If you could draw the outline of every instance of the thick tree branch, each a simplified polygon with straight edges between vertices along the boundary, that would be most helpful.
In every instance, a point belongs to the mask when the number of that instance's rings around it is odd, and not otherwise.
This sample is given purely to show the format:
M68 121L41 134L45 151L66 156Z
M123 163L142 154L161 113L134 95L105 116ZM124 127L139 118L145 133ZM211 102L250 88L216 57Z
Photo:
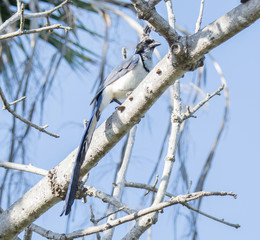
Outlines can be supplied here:
M179 35L178 34L169 24L162 16L160 16L154 7L154 4L151 5L149 2L142 0L131 0L135 7L138 15L138 18L145 20L150 23L153 27L154 30L162 35L169 43L173 43L177 41L179 39Z

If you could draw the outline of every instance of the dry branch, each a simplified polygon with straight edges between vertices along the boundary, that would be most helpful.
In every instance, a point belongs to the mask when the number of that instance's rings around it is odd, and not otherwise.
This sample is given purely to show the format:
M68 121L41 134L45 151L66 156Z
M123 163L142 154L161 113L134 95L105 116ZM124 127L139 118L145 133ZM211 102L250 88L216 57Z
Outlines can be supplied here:
M0 97L2 100L3 105L3 109L7 110L9 112L15 117L23 122L29 126L33 127L34 128L51 136L57 138L59 138L59 135L49 132L45 130L46 126L42 127L39 126L27 120L20 115L16 113L13 109L10 108L10 105L7 100L0 86ZM19 102L20 100L20 99L13 102L12 101L12 105L14 102Z
M49 10L41 12L35 13L26 13L22 14L21 9L21 4L20 0L18 1L17 2L17 12L3 23L0 27L0 33L1 33L8 27L20 19L21 19L21 15L23 15L23 18L26 19L39 18L43 17L47 17L52 13L57 10L63 7L64 5L69 3L71 1L67 0L66 0L59 5Z
M202 192L193 193L185 195L180 195L167 201L159 203L153 206L144 209L137 212L117 219L110 222L109 224L107 223L97 226L89 227L85 229L78 230L66 235L67 238L76 238L85 236L104 231L130 221L135 220L143 216L153 212L157 212L167 207L178 204L182 204L202 197L211 196L227 196L227 195L235 197L237 195L231 192L208 192L200 191Z
M0 161L0 167L12 169L23 171L29 172L37 174L44 176L47 176L48 172L49 171L39 168L36 167L31 164L27 165L15 163L9 162Z
M60 24L54 24L56 25L47 26L35 29L27 30L22 30L20 29L14 32L9 33L2 35L0 35L0 40L2 40L15 37L18 36L28 34L38 33L44 31L49 31L55 29L63 29L67 31L72 29L73 28L63 26Z
M235 228L239 228L241 226L238 224L234 224L223 220L223 218L221 219L217 218L199 210L192 207L188 204L187 203L183 203L182 205L193 211L194 211L204 216L216 221L224 224ZM147 189L145 190L150 191L156 192L159 190L153 186L147 185L148 184L138 183L130 182L126 182L125 185L127 187L143 189ZM165 192L165 196L170 197L170 198L175 197L174 195L168 192Z

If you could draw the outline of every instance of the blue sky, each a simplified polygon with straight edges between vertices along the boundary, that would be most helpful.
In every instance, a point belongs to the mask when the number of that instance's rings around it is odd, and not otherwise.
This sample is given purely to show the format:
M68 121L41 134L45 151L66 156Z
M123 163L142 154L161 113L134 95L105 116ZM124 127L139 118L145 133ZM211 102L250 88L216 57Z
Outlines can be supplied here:
M232 223L237 223L241 225L241 229L235 229L201 216L198 223L199 239L254 239L259 235L258 224L260 211L258 201L260 195L258 189L258 174L260 167L258 150L259 144L259 115L258 111L260 82L259 83L260 23L259 21L215 49L211 53L221 66L228 83L230 94L230 111L228 125L221 139L205 187L206 191L232 191L238 194L236 201L230 197L210 197L204 199L201 210ZM83 130L82 119L89 119L92 109L89 104L94 94L92 90L93 83L97 78L98 66L89 65L89 72L78 74L74 72L63 63L57 75L54 88L47 100L43 122L50 125L49 130L61 135L61 139L55 139L32 130L28 161L36 166L49 169L55 166L67 156L79 143ZM127 177L129 181L143 182L147 181L159 154L161 144L168 122L169 114L169 94L167 90L149 111L139 124L132 158ZM216 96L207 105L197 112L197 118L189 120L189 129L187 137L187 166L189 177L195 183L214 140L222 119L224 100L223 96ZM132 51L137 41L136 33L117 17L112 17L112 24L115 29L111 31L107 72L111 70L118 62L122 47L127 47ZM110 194L116 164L119 160L122 141L92 170L88 184ZM194 31L200 1L174 1L174 6L176 17L176 23L191 32ZM179 208L171 207L159 216L159 223L152 228L152 239L173 239L175 232L172 215ZM239 1L232 0L231 1L206 1L202 27L206 25L238 5ZM38 224L49 229L60 233L64 231L66 224L66 217L58 217L64 203L59 203L37 220ZM72 210L75 219L70 226L71 231L91 225L88 218L89 210L88 204L93 203L93 199L89 198L88 203L83 205L80 200ZM212 65L211 60L206 55L207 77L207 84L204 92L214 92L220 85L220 80ZM139 198L143 191L127 189L123 200L138 209ZM80 35L80 41L88 46L101 50L102 41L85 35ZM85 21L102 34L102 22L92 16L84 16ZM189 87L194 74L188 72L181 81L182 89ZM98 217L102 216L104 206L99 200L95 200L94 208ZM126 224L117 231L114 239L120 239L132 224ZM179 164L177 159L174 169L169 193L174 188ZM152 35L164 44L158 48L162 56L167 52L167 44L156 34ZM110 116L116 105L112 104L102 115L100 122ZM181 216L178 222L178 235L184 227L185 217ZM38 181L39 177L29 174L32 186ZM165 16L164 4L159 4L160 12ZM6 112L1 114L7 121L11 118ZM158 170L160 176L163 165L163 159ZM41 239L35 233L33 239ZM141 239L146 239L148 235L144 234ZM85 239L95 239L93 236ZM185 102L186 95L182 94Z

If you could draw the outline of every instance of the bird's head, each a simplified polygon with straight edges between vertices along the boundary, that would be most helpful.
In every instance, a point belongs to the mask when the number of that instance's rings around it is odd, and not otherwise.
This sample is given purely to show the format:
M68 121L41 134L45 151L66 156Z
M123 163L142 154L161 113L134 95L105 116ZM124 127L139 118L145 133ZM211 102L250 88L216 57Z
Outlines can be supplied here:
M152 52L156 46L162 45L158 42L157 42L152 38L148 36L146 36L137 44L135 52L137 54Z

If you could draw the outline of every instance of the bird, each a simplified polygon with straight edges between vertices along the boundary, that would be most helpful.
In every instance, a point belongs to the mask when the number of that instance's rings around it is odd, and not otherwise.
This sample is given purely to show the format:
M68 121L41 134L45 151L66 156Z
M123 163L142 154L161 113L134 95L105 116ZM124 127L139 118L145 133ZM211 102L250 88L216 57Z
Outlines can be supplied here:
M152 69L153 67L152 57L154 49L161 44L149 36L151 29L147 26L144 30L143 36L140 42L136 46L135 53L130 57L122 61L108 76L103 83L98 89L96 94L90 104L95 103L92 115L88 122L78 150L77 156L74 165L70 182L66 195L64 207L60 216L69 214L75 198L79 179L80 169L90 144L95 129L101 113L110 102L115 102L121 105L121 102L126 99L129 95L139 84Z

